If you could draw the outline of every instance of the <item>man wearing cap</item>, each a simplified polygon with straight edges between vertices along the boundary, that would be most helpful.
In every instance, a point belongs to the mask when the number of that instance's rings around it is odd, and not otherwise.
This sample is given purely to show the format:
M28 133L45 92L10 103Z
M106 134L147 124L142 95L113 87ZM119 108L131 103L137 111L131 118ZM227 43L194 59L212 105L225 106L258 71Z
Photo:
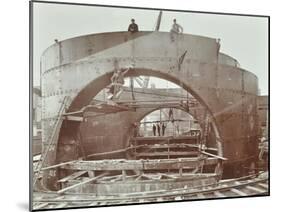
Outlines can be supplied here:
M132 33L137 32L138 32L138 25L136 24L134 19L131 19L131 23L128 28L128 31Z

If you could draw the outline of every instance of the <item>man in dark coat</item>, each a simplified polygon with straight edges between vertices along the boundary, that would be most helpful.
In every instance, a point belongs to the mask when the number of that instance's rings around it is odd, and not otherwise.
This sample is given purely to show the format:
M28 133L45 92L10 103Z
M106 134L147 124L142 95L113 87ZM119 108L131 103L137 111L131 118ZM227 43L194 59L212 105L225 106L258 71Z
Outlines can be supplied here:
M166 135L165 134L165 131L166 127L165 123L162 123L162 136Z
M137 32L138 32L138 25L136 24L134 19L131 19L131 23L128 28L128 31L132 33Z
M158 136L161 136L161 130L160 123L158 123L157 126Z
M156 127L154 123L153 126L153 135L156 136Z
M173 113L173 109L171 107L169 110L169 120L173 122L174 118Z

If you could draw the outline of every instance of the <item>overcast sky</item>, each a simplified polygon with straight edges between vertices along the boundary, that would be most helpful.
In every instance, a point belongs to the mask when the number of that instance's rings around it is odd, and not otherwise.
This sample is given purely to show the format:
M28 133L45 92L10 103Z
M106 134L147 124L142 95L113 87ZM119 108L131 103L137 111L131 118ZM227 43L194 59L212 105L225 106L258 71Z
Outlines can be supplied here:
M54 39L62 40L82 35L96 33L118 31L126 31L131 18L135 19L140 31L149 31L154 30L159 11L155 10L148 10L101 7L54 4L40 3L34 3L34 85L39 85L40 81L40 57L42 53L46 48L54 43ZM183 12L173 12L163 11L162 21L161 22L160 31L169 31L171 27L173 18L176 18L178 23L184 27L184 33L199 35L221 39L221 52L225 53L237 59L242 67L258 76L259 82L259 86L262 95L268 95L268 45L267 22L267 18L255 17L235 16L193 13Z

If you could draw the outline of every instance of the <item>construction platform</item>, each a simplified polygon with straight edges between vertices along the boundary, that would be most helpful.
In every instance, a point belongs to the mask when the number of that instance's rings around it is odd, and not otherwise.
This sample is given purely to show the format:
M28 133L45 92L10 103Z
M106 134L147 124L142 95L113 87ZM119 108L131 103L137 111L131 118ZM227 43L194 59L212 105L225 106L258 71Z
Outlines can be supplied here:
M167 187L167 185L174 185L173 181L177 181L178 178L174 175L144 175L142 180L139 176L128 177L122 180L122 176L117 175L113 177L109 177L103 176L99 178L93 177L91 185L92 186L99 190L103 189L104 191L116 183L121 183L125 192L117 195L114 193L108 193L104 192L99 195L95 193L90 193L70 190L64 190L64 192L34 192L33 206L35 210L43 208L49 209L54 208L81 207L96 206L119 205L142 203L155 202L183 201L186 200L211 199L226 198L246 196L250 196L267 195L269 191L268 182L268 173L264 172L256 175L247 176L235 179L221 180L215 183L211 180L215 176L213 176L202 185L198 185L191 188L189 187L187 182L190 182L190 176L185 176L186 180L185 184L183 179L178 182L182 187L174 187L162 189L163 187ZM139 188L144 187L144 180L151 188L155 182L158 186L160 182L164 185L158 187L158 190L153 190L145 189L145 191L138 190L127 193L128 185L134 184L138 184ZM204 180L208 176L201 175ZM70 177L69 179L65 179L71 181Z

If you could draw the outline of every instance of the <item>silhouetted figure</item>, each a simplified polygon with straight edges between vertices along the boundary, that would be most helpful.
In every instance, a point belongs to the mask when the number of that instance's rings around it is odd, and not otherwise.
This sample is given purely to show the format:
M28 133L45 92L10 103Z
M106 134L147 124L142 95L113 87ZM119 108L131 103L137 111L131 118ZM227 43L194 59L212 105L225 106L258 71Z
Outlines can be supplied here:
M133 129L134 137L137 137L138 135L138 128L137 123L133 123Z
M152 129L153 127L153 135L156 136L156 127L154 123Z
M176 125L175 124L177 135L179 135L180 134L179 125L177 122Z
M131 19L131 23L128 28L128 31L132 33L138 32L138 25L136 24L134 19Z
M161 136L161 130L160 123L158 123L157 126L158 136Z
M166 135L165 134L165 131L166 127L165 123L162 123L162 136Z
M171 107L169 110L169 120L173 122L174 118L173 115L173 111Z

